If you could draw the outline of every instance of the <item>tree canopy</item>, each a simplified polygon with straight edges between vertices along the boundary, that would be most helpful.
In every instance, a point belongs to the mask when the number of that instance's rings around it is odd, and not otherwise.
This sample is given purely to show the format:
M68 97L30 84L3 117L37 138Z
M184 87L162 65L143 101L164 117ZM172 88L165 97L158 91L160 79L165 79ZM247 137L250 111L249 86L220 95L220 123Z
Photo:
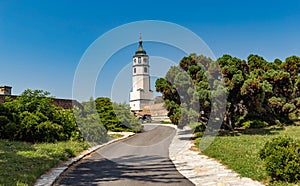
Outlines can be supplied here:
M4 104L0 104L0 138L5 139L26 141L33 142L50 142L66 140L73 139L80 139L81 136L74 118L73 112L70 110L65 110L52 104L53 99L49 95L50 93L45 91L39 90L31 90L29 89L24 91L21 95L14 100L9 99Z
M100 119L103 124L107 130L112 131L129 131L138 132L140 131L142 127L140 123L139 124L137 118L133 116L130 112L130 108L128 104L124 103L114 103L108 98L100 97L95 100L96 111L97 110Z
M209 119L216 118L223 119L222 127L228 129L233 129L237 127L261 127L269 125L282 124L287 124L291 123L290 114L299 112L300 104L300 58L296 56L287 57L284 62L277 59L273 62L267 62L263 57L256 55L249 55L247 61L228 55L224 55L215 62L204 56L199 56L192 54L183 58L177 67L172 66L167 73L165 78L161 78L156 81L156 90L162 93L168 111L168 115L173 123L181 127L195 120L202 123L204 129ZM215 109L222 109L223 105L225 108L224 116L211 115ZM228 100L223 103L218 103L218 96L225 94Z
M130 112L129 104L124 103L120 104L111 102L109 98L104 98L100 97L95 100L91 99L91 100L83 103L83 108L75 108L72 110L64 109L53 104L53 98L49 96L51 93L41 90L31 90L29 89L24 91L21 95L14 100L9 97L6 98L6 102L0 105L0 138L3 139L16 140L32 142L51 142L68 140L72 139L77 140L84 140L93 143L102 143L108 140L107 131L130 131L137 132L141 131L142 127L138 121Z

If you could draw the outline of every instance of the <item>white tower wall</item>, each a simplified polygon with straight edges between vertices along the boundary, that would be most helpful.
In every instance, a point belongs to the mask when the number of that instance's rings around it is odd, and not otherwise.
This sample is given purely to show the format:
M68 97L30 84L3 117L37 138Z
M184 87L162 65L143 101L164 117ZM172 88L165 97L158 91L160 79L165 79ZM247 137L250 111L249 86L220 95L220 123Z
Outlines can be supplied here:
M150 69L149 62L149 58L142 46L142 40L140 39L139 43L139 47L136 52L136 56L133 56L132 77L132 90L130 93L130 103L131 111L141 111L145 105L148 105L153 104L153 92L150 88L150 78L149 67Z

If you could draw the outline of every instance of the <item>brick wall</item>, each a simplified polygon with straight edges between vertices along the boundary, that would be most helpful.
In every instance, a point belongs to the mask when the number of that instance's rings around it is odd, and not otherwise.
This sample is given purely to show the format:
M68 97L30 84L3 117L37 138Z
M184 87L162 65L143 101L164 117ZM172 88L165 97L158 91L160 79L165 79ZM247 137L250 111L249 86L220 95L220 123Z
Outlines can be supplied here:
M76 106L80 108L81 109L83 109L83 107L78 101L69 99L64 99L54 98L53 103L54 105L59 106L65 109L72 109L74 105L75 106Z

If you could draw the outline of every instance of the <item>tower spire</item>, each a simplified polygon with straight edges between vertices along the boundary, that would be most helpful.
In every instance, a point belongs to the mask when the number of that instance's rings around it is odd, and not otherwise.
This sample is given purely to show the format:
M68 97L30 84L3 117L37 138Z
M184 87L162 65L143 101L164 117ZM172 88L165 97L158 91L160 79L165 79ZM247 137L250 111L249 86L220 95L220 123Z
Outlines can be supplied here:
M142 41L143 43L141 34L140 32L139 42L139 46L135 53L137 55L146 55L146 52L143 48L142 43Z

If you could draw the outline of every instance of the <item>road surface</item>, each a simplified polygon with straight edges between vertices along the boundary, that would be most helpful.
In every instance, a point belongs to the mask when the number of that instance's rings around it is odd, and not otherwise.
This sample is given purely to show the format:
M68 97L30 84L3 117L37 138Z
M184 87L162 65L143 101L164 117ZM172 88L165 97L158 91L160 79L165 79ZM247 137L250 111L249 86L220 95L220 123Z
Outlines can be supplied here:
M175 129L164 126L144 125L145 132L137 134L129 139L111 144L101 148L69 168L63 175L54 185L108 185L125 186L154 185L188 186L193 185L189 180L184 177L178 172L168 156L168 148L175 134Z

